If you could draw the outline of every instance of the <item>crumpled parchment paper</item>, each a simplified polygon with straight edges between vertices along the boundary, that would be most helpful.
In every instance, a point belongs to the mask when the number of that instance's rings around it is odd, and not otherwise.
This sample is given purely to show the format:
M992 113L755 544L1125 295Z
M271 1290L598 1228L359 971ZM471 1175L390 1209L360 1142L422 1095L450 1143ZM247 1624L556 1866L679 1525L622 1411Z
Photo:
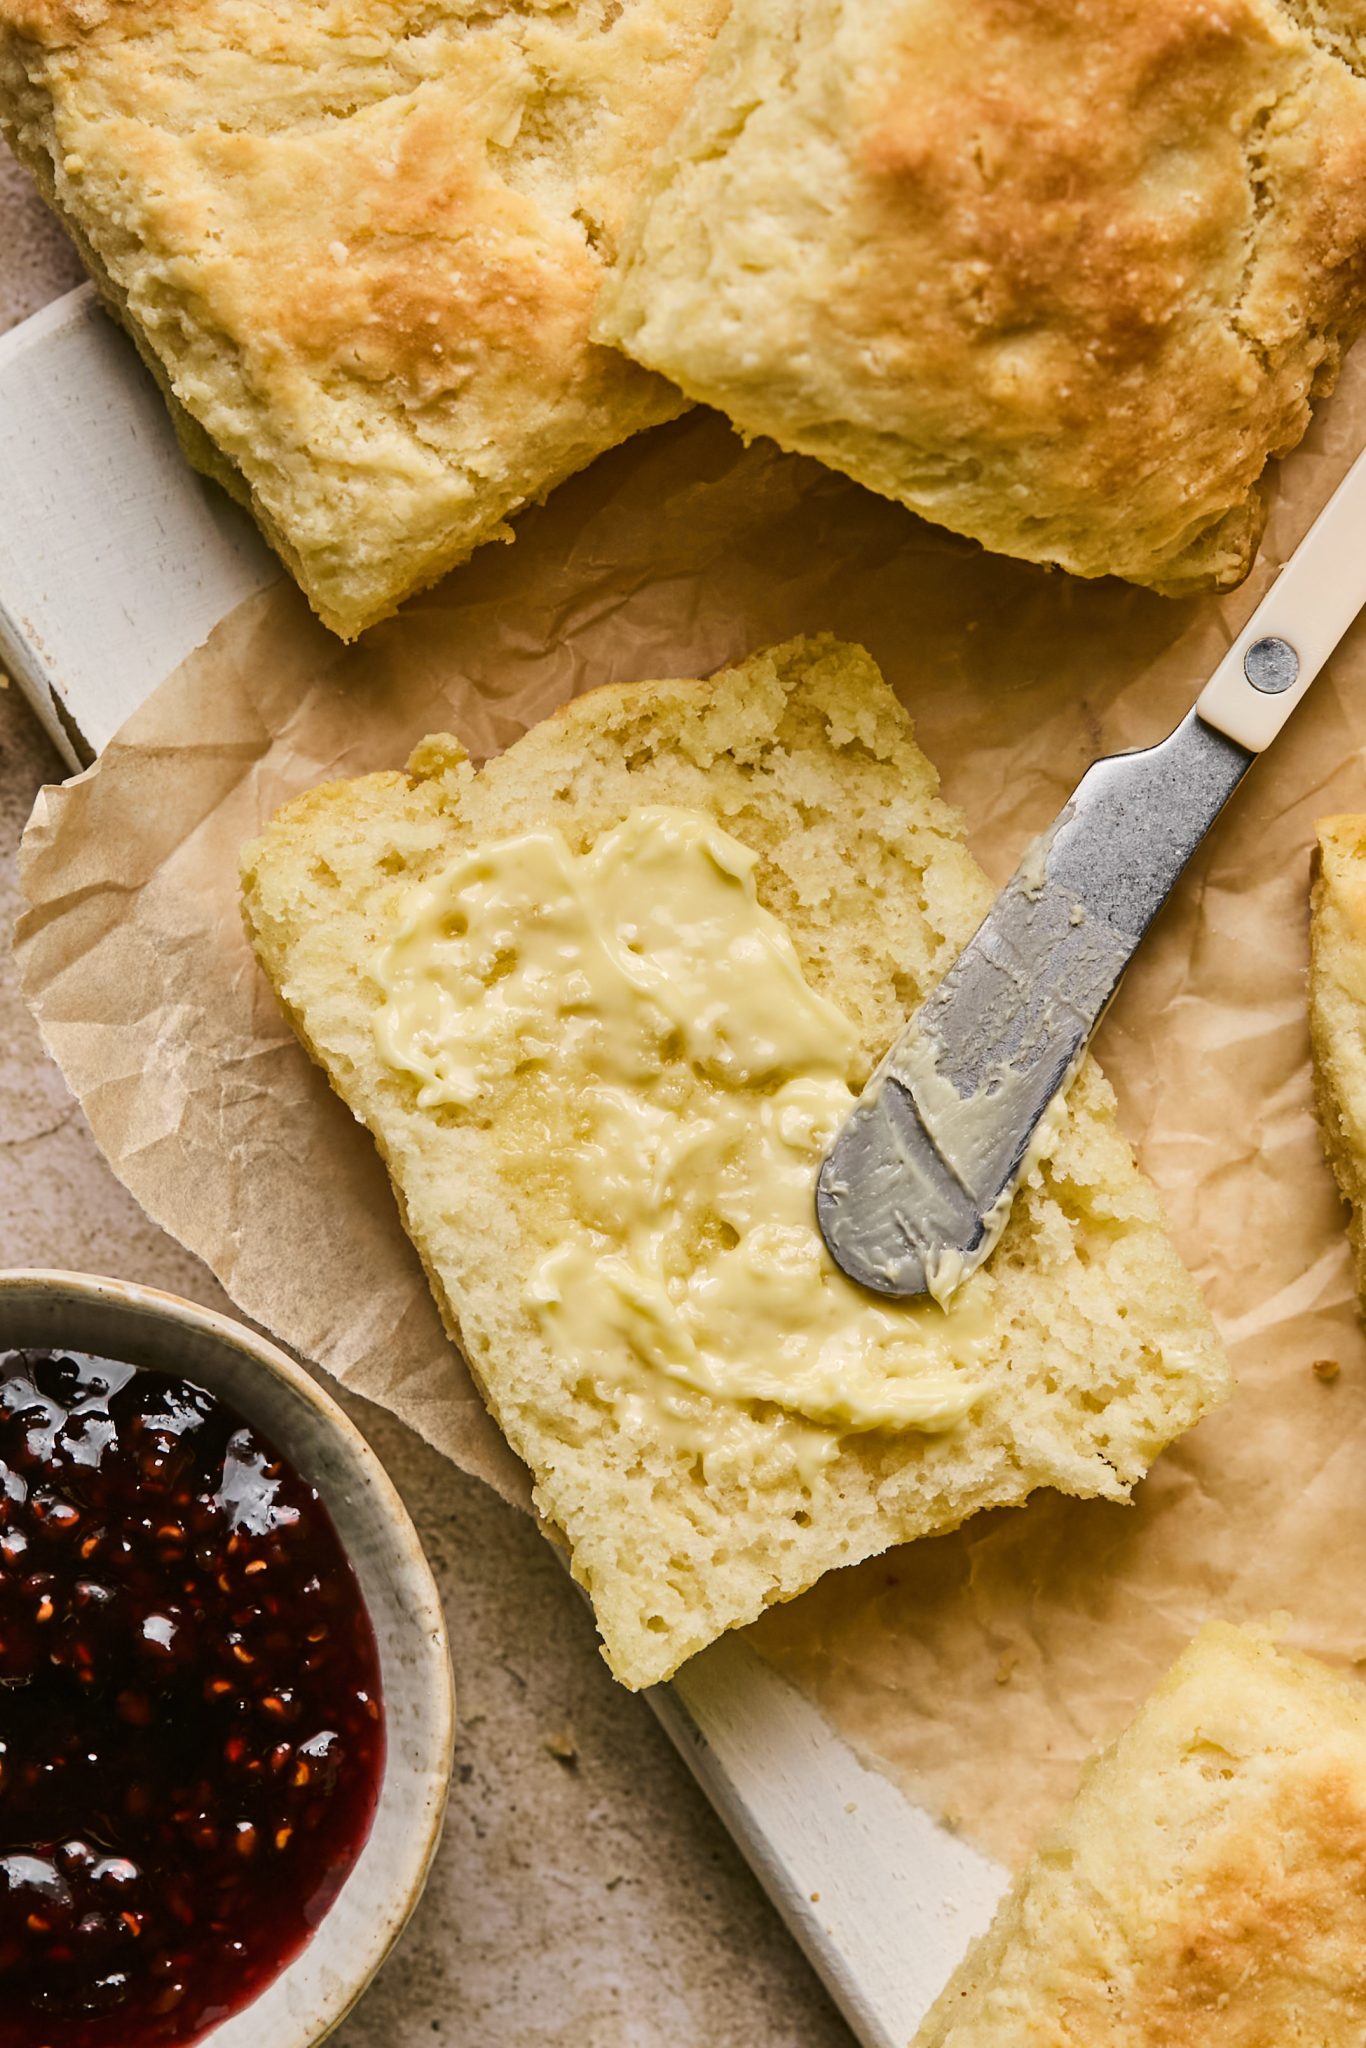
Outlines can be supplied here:
M1249 585L1226 601L1174 603L1115 584L1086 584L988 556L804 460L740 444L715 417L700 412L608 456L520 522L515 547L490 549L350 650L333 641L283 582L236 612L131 720L92 771L41 796L26 838L19 957L27 996L114 1169L154 1217L208 1262L243 1310L524 1506L529 1490L443 1335L370 1142L293 1040L241 937L236 894L237 848L286 796L320 780L398 764L427 730L453 728L479 756L501 747L570 694L605 680L698 674L795 631L829 629L869 646L905 700L990 873L1002 880L1096 754L1158 738L1172 726L1366 435L1366 358L1361 359L1283 473L1262 559ZM1231 807L1146 944L1100 1042L1129 1133L1163 1192L1176 1239L1206 1288L1241 1382L1231 1405L1164 1456L1130 1508L1045 1497L835 1576L758 1625L753 1639L866 1755L996 1853L1013 1859L1204 1617L1288 1613L1290 1640L1339 1659L1366 1661L1366 1348L1356 1322L1341 1212L1312 1119L1305 1007L1306 906L1313 819L1366 804L1366 633L1356 631Z

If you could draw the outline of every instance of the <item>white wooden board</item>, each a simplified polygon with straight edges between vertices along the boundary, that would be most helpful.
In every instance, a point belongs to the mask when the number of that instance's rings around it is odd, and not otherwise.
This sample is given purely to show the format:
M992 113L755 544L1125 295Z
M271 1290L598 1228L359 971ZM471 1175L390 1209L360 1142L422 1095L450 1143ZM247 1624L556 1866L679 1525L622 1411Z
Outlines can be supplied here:
M92 286L66 295L0 339L0 665L24 688L66 761L86 766L128 716L234 606L282 572L250 521L220 490L195 475L184 463L158 392L127 340L101 312Z
M184 465L159 397L128 342L104 318L87 286L0 340L0 661L25 691L71 766L90 762L132 711L233 606L279 573L247 519ZM864 1768L812 1706L739 1639L729 1637L689 1663L673 1684L646 1696L866 2048L904 2048L972 1936L986 1925L1006 1882L1006 1872L914 1808L888 1780Z

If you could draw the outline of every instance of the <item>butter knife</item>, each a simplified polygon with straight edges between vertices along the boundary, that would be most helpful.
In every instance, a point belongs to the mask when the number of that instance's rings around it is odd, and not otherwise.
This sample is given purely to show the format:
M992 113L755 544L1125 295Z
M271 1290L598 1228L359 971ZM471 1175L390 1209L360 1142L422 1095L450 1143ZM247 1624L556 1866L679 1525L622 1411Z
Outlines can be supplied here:
M975 935L890 1048L839 1132L819 1174L816 1203L819 1226L833 1258L848 1276L882 1296L947 1298L990 1254L1005 1225L1018 1183L1047 1142L1065 1092L1134 952L1192 855L1260 752L1279 732L1366 600L1366 460L1363 453L1350 471L1175 731L1154 747L1100 759L1088 770L1054 823L1032 844Z

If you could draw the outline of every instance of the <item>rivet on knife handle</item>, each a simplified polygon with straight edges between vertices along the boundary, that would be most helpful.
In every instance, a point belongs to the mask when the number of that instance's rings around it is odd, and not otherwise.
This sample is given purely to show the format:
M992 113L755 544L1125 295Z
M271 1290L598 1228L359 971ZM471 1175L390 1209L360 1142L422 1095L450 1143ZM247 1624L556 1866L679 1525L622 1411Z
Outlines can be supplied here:
M1279 731L1366 599L1366 454L1358 460L1177 729L1154 748L1102 759L1089 769L1053 826L1030 850L969 944L893 1045L847 1119L819 1174L818 1223L833 1257L849 1277L886 1296L948 1295L988 1256L1005 1225L1014 1193L1130 959L1181 872L1255 757Z

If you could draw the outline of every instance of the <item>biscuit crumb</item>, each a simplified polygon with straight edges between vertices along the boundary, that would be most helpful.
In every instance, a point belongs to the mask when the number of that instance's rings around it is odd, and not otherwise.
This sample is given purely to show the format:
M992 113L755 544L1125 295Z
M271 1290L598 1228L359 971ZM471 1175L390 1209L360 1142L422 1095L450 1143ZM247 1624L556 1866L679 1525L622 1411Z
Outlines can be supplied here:
M542 1746L558 1762L570 1769L577 1768L579 1756L576 1740L571 1729L552 1730L542 1737Z
M1341 1368L1337 1360L1329 1358L1321 1358L1313 1362L1312 1369L1315 1376L1322 1382L1330 1382L1339 1377Z
M1015 1654L1009 1653L1000 1657L994 1676L995 1683L999 1686L1005 1686L1010 1683L1019 1660Z

